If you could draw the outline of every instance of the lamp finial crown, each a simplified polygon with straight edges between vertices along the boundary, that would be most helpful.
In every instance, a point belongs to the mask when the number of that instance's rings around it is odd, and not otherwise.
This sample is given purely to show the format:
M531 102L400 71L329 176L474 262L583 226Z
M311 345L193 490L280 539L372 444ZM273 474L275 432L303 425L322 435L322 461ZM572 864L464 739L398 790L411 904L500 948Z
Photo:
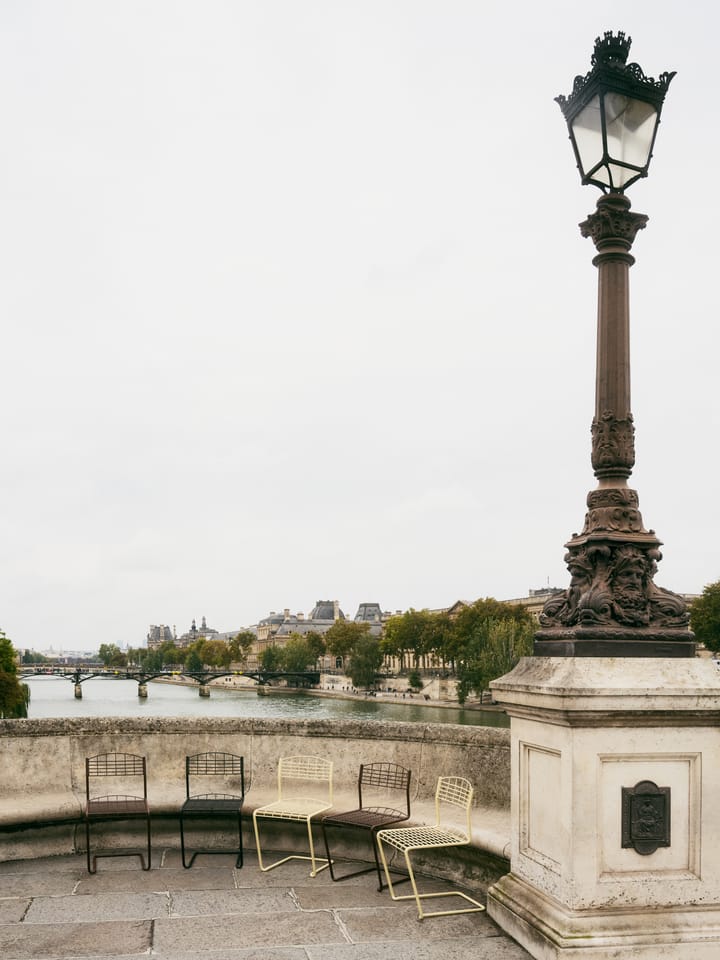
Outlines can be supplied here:
M606 31L602 37L596 38L594 51L590 61L593 67L599 64L610 64L625 65L633 39L626 35L623 31L619 31L616 37L611 31Z

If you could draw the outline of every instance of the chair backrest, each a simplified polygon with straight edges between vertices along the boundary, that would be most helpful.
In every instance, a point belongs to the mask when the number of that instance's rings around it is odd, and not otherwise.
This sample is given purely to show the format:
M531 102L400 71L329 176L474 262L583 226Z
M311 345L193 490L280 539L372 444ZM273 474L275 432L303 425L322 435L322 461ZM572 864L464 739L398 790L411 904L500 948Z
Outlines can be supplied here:
M105 784L106 778L122 778L123 783L114 788L116 795L124 787L125 791L137 789L142 782L142 796L147 801L147 790L146 757L138 755L125 753L107 753L86 758L86 796L88 801L92 798L93 790L90 785L95 781Z
M471 840L471 812L474 790L470 781L462 777L438 777L435 799L436 815L436 826L450 826L454 815L460 810L464 813L464 819L468 841Z
M191 795L191 779L198 777L213 778L212 786L219 786L221 781L223 786L230 786L230 781L239 782L240 792L233 795L244 798L245 792L244 769L244 757L222 752L206 752L193 755L186 756L185 765L186 795L189 799Z
M280 758L278 762L278 799L282 800L297 794L299 789L303 790L303 795L310 794L332 803L333 793L333 762L320 757L305 755L297 755Z
M391 799L394 806L400 802L399 795L404 795L403 805L408 818L410 814L410 791L411 771L404 767L395 763L377 763L361 764L358 779L358 799L359 807L363 808L364 804L382 799L386 800Z

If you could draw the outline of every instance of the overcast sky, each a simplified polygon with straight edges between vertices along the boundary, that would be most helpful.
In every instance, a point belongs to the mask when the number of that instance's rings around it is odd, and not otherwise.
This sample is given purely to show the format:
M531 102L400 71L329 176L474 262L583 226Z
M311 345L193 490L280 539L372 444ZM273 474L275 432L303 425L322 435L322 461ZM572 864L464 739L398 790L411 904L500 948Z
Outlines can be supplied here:
M633 248L638 261L631 273L631 330L637 463L633 476L645 522L665 543L657 585L693 593L720 577L718 322L718 13L708 3L642 0L594 4L434 0L0 0L0 283L1 443L0 624L18 647L92 649L102 642L140 645L153 622L188 628L193 616L222 631L252 624L272 610L309 611L318 599L337 599L348 616L365 600L391 610L440 606L485 596L509 600L546 585L567 587L563 543L583 525L586 493L596 485L590 463L590 424L593 417L597 272L576 224L593 211L599 191L581 185L555 95L570 93L574 75L587 72L596 35L622 29L633 37L631 55L651 77L675 69L649 178L629 190L634 209L651 217Z

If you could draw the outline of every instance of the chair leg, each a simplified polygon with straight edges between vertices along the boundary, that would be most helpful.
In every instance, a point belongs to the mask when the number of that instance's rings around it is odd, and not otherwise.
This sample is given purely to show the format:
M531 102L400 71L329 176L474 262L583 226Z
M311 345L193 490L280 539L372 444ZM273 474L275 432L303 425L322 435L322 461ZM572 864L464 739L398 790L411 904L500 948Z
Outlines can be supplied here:
M413 894L403 895L397 895L394 890L383 846L382 840L378 837L378 846L391 898L395 901L415 900L418 911L418 920L422 920L427 917L440 916L445 916L485 911L486 907L462 891L455 890L429 893L419 893L410 856L412 848L403 851L409 879L413 890ZM451 896L460 897L473 905L472 907L441 911L424 911L422 900Z
M87 867L89 874L95 874L97 869L96 862L94 864L91 857L90 842L90 823L88 818L85 822L86 834L86 845Z
M265 866L263 862L259 833L257 811L253 811L253 822L259 869L263 872L267 872L282 864L292 860L306 860L311 862L311 868L310 877L314 877L321 871L329 866L329 859L317 867L317 859L315 855L312 834L312 826L310 818L307 819L307 824L310 852L310 856L297 854L289 855ZM303 822L300 820L295 820L291 822Z
M215 850L205 849L193 851L188 860L186 853L184 820L182 812L179 818L180 828L181 850L181 858L183 867L187 869L191 868L197 855L201 853L208 855L221 855L236 852L222 849ZM238 845L235 864L236 868L242 868L243 862L242 819L241 810L238 814Z

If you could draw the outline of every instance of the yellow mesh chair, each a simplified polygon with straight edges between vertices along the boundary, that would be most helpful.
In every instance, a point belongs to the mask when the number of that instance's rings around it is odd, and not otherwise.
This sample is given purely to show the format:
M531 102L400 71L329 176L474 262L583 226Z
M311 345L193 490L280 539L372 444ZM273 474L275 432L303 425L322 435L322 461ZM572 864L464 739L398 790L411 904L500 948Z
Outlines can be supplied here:
M281 758L278 763L278 797L277 801L255 809L253 813L253 823L260 870L266 872L292 859L310 860L311 864L311 878L327 867L328 860L316 858L312 832L312 818L331 808L333 799L332 762L316 756L297 755ZM259 819L269 819L306 824L309 849L309 855L289 855L266 866L263 862L258 823Z
M419 920L432 916L443 916L483 911L485 907L464 892L456 890L419 894L411 861L411 852L469 845L471 841L471 829L470 814L474 789L467 779L460 777L439 777L435 797L436 822L434 826L427 825L380 830L377 835L378 847L391 897L395 901L416 899ZM385 845L403 853L413 893L401 896L395 894L385 853ZM423 910L422 900L449 896L461 897L474 906L450 910L429 912ZM464 812L465 830L447 822L451 813L457 815L459 809Z

